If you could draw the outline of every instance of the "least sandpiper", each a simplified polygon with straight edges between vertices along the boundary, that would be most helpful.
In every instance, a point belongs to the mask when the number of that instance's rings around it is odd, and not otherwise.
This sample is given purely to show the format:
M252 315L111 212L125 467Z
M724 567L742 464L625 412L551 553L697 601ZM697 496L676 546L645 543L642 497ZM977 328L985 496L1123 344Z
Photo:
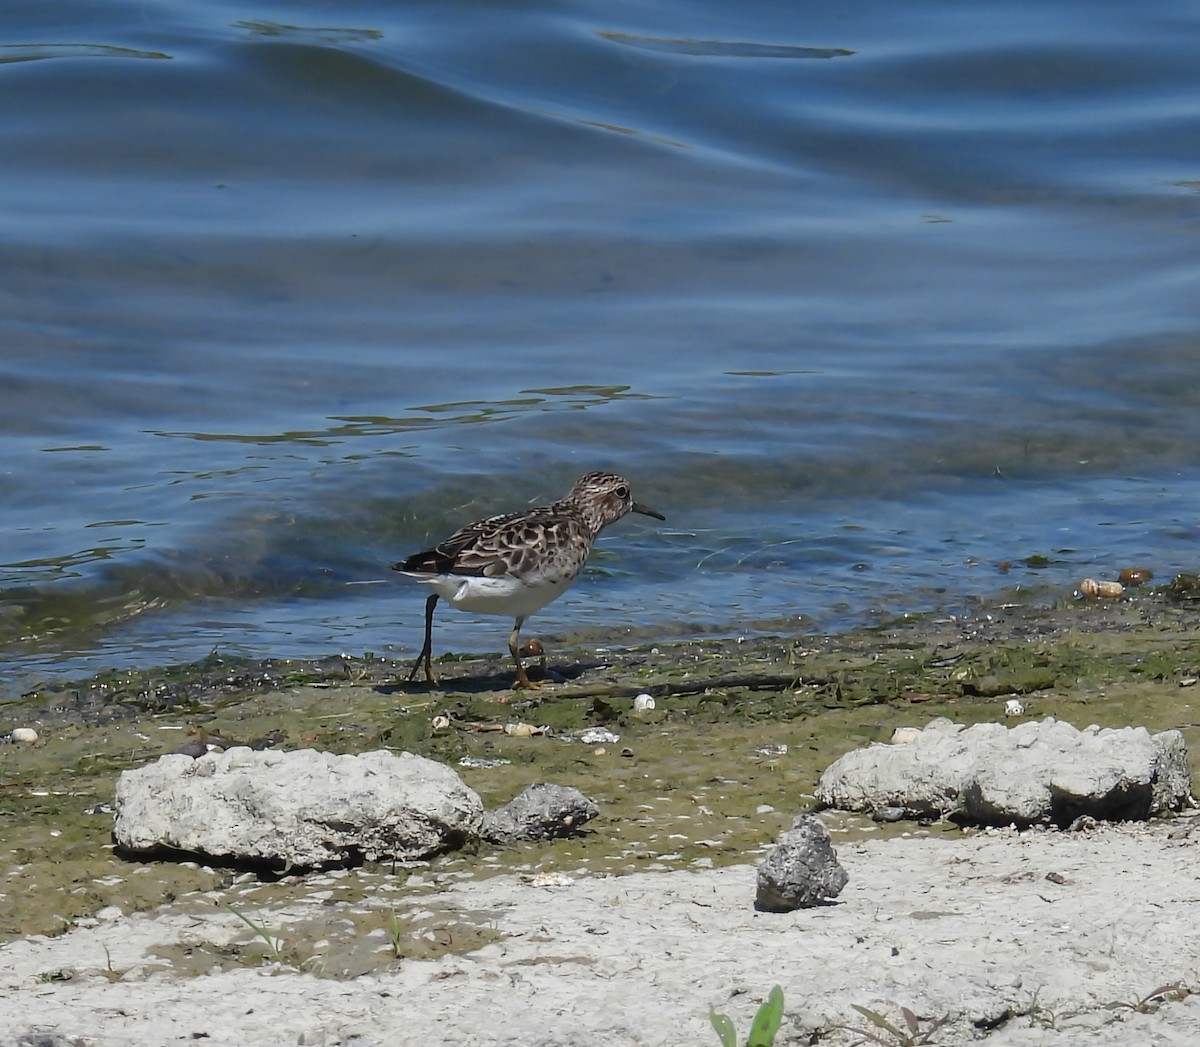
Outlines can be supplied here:
M520 632L526 618L562 594L581 573L594 540L605 527L633 511L665 521L665 516L633 500L627 480L608 472L591 472L580 478L564 498L549 505L495 516L467 525L436 546L393 565L393 569L417 579L435 591L426 600L424 645L408 679L413 680L423 664L427 682L437 683L431 664L431 631L434 610L440 595L459 610L512 616L516 620L508 644L517 669L516 687L532 687L519 655Z

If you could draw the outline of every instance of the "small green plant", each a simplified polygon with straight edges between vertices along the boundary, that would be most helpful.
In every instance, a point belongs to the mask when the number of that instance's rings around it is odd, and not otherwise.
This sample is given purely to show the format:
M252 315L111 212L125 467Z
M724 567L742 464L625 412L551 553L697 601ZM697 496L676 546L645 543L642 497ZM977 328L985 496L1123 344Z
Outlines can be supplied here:
M1137 1013L1147 1014L1156 1012L1163 1002L1175 1002L1185 999L1191 994L1191 990L1181 982L1166 984L1155 989L1135 1001L1114 1001L1105 1005L1106 1009L1116 1010L1121 1009L1128 1009Z
M1032 1024L1045 1029L1055 1029L1060 1019L1074 1016L1073 1012L1058 1013L1042 1005L1039 999L1042 988L1040 985L1034 992L1028 1004L1014 1008L1012 1016L1023 1016L1028 1018Z
M856 1045L872 1042L887 1047L926 1047L935 1043L933 1038L940 1029L950 1021L950 1015L944 1015L923 1029L921 1020L910 1008L900 1007L904 1028L898 1026L879 1013L863 1006L852 1004L852 1008L865 1017L873 1028L849 1028L848 1030L861 1036Z
M759 1008L753 1021L745 1047L771 1047L782 1024L784 1003L781 987L776 985ZM735 1027L728 1017L710 1008L710 1021L720 1040L723 1047L738 1047Z
M257 937L265 943L267 950L266 956L272 961L279 960L282 945L281 941L271 936L264 925L255 923L232 905L228 903L227 908L252 930Z
M394 956L400 959L403 955L403 942L404 932L394 908L391 908L390 919L385 928L389 936L390 943Z

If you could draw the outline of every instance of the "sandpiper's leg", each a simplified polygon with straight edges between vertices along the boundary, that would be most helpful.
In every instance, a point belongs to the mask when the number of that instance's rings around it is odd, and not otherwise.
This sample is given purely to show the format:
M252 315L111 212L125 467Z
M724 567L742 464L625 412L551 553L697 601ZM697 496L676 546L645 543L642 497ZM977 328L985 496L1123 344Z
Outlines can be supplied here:
M408 679L411 683L415 678L419 669L423 664L427 683L437 684L437 680L433 672L431 664L431 634L433 615L438 599L438 593L432 593L426 601L424 646L413 667Z
M513 686L517 688L527 688L534 689L542 687L542 683L531 681L528 677L523 666L519 653L520 631L524 622L524 617L517 617L515 622L514 628L510 634L509 647L512 656L517 668L517 679Z

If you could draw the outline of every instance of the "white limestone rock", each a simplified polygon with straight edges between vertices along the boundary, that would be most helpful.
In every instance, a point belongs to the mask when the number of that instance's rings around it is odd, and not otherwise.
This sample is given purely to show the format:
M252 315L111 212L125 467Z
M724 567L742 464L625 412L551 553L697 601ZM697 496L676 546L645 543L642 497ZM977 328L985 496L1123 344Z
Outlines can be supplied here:
M997 825L1069 824L1082 815L1111 820L1143 819L1179 809L1188 801L1191 783L1185 743L1179 731L1171 730L1152 735L1146 728L1101 729L1093 725L1081 731L1067 723L1048 718L1007 728L1000 723L983 723L967 727L939 717L907 745L874 745L848 753L826 769L818 784L817 799L825 806L868 813L886 807L903 807L911 817L940 817L949 815L966 822Z
M379 751L347 756L315 751L259 751L239 747L198 757L172 754L146 766L122 773L117 785L114 841L126 853L148 854L165 850L199 853L214 859L313 867L358 860L415 860L456 847L479 836L483 819L483 802L450 767L419 756Z

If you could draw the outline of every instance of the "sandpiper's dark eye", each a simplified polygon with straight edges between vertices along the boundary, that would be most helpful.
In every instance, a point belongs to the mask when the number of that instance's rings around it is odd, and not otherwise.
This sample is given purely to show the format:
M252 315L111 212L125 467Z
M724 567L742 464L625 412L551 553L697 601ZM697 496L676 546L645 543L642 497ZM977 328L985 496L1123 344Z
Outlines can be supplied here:
M618 497L623 499L629 496L629 487L622 485L616 488L615 492Z

